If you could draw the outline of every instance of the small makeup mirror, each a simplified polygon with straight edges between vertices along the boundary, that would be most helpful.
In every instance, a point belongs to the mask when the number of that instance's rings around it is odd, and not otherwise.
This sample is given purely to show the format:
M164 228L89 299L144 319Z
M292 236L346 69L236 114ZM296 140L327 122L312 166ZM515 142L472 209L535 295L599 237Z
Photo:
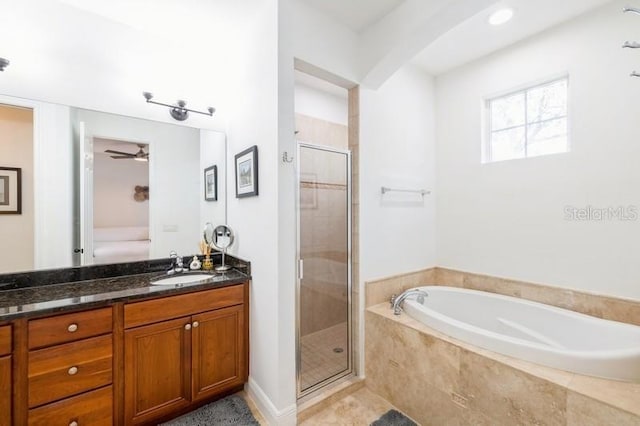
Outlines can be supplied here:
M220 266L215 267L215 271L220 272L228 271L231 267L225 263L226 250L234 243L234 233L227 225L220 225L214 228L211 223L206 223L204 231L204 238L206 243L216 248L222 252L222 261Z
M211 246L213 245L213 241L214 227L212 223L208 222L205 225L203 233L203 237L205 242Z

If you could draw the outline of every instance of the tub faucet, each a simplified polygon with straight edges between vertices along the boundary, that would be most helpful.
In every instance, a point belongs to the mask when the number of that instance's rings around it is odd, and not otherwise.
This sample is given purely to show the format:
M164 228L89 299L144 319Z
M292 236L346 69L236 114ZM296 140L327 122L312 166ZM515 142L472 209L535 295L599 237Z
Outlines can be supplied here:
M425 297L428 297L428 293L422 290L412 289L404 291L400 296L392 295L390 300L390 304L393 310L395 315L400 315L402 310L402 305L405 300L410 296L416 295L418 303L423 304Z

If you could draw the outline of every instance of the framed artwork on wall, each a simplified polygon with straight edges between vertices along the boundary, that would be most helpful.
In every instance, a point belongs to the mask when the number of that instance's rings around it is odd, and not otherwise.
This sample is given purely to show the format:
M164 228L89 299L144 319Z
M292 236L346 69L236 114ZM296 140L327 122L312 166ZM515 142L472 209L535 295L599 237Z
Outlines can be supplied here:
M0 167L0 214L22 214L22 207L21 168L4 167Z
M218 197L217 172L217 165L214 165L204 169L204 195L205 201L217 201Z
M257 146L253 146L235 155L236 194L236 198L241 198L255 196L259 195L258 188L258 150Z

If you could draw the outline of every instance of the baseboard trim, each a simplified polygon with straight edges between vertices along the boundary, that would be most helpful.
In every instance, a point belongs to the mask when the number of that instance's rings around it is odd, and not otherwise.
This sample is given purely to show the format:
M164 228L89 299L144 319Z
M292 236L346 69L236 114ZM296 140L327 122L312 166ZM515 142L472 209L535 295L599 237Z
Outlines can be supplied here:
M251 397L269 425L280 426L295 426L297 419L297 408L295 403L282 410L278 410L267 395L255 381L250 376L246 389L247 393Z

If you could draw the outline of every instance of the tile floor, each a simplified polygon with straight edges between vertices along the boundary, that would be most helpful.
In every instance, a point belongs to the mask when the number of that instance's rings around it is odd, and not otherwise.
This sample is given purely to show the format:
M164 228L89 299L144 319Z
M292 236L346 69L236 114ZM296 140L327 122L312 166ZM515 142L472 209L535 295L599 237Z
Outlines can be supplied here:
M332 425L351 426L367 426L379 418L389 410L394 408L389 402L365 388L361 388L355 392L347 395L319 412L300 423L301 426L328 426Z
M348 368L348 344L347 323L342 323L331 327L302 337L301 340L301 359L302 363L301 372L301 383L302 389L306 389L320 382L345 370ZM343 352L335 352L333 348L342 348Z
M253 415L258 422L262 426L268 426L268 424L261 413L258 409L254 402L252 398L249 397L245 390L237 393L237 395L241 396L247 403Z

